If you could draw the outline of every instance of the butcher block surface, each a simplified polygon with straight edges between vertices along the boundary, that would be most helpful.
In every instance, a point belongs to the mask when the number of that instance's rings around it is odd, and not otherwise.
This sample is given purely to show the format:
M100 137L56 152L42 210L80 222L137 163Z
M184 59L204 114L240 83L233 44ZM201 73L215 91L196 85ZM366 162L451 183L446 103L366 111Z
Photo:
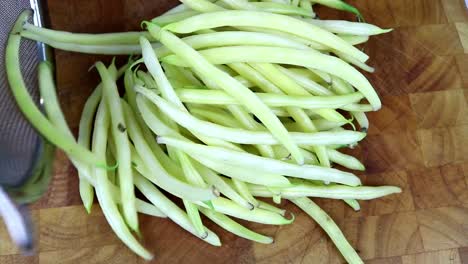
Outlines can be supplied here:
M333 218L366 263L379 264L453 264L468 263L468 12L462 0L363 0L350 2L359 8L368 22L385 28L392 27L394 32L374 37L363 47L370 56L369 64L377 69L374 74L366 74L382 98L383 109L369 115L371 125L367 138L352 152L368 167L366 171L358 174L366 185L394 185L402 187L403 193L372 201L362 201L360 212L354 212L341 201L315 199ZM17 248L9 242L4 226L0 224L0 264L25 263L144 263L121 243L111 231L97 203L89 216L80 204L77 173L62 151L57 151L53 179L48 192L42 199L31 206L37 239L37 254L29 257L21 256ZM251 242L228 233L206 220L206 224L219 235L223 243L221 248L212 247L189 234L169 220L140 216L144 244L155 254L155 263L343 263L344 261L330 240L314 221L292 205L283 201L283 206L295 214L297 220L291 225L278 227L247 223L249 227L275 238L274 245L264 245ZM175 5L177 1L163 0L48 0L52 29L91 33L138 30L140 20L149 19ZM76 132L80 114L85 100L98 82L97 72L88 70L95 60L111 61L110 57L56 51L57 86L63 110L71 127ZM320 8L318 12L321 18L353 18L345 14Z

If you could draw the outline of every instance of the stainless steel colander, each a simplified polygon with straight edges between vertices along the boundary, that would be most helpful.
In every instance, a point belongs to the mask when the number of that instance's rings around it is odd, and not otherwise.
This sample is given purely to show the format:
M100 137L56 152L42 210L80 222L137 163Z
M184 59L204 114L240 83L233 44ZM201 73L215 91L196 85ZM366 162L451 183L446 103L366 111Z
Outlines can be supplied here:
M53 148L39 136L23 117L16 104L10 92L6 76L4 62L5 48L9 32L19 14L26 9L34 9L33 23L41 27L45 18L39 0L0 0L0 118L0 213L14 242L27 251L32 247L32 239L27 210L24 205L37 199L46 191L50 176L50 165L53 154ZM23 41L20 51L22 70L26 83L30 93L38 104L40 100L37 85L36 67L39 61L48 58L48 53L45 46L31 41Z

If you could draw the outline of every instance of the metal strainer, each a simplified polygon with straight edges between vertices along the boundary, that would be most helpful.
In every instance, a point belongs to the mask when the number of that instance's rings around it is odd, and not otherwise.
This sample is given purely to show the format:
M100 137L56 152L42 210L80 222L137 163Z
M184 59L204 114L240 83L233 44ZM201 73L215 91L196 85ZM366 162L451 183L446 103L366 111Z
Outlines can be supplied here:
M14 242L24 249L29 249L32 245L32 241L28 214L24 204L29 203L39 198L46 191L50 176L50 165L53 154L53 148L39 136L23 117L16 104L11 94L6 77L4 61L6 43L8 38L9 32L18 16L23 10L32 8L34 12L33 23L42 26L44 16L38 0L1 0L0 5L0 112L0 213ZM39 94L37 86L37 75L36 67L39 61L48 58L45 46L37 44L31 41L23 41L20 54L22 69L26 84L35 101L39 103Z

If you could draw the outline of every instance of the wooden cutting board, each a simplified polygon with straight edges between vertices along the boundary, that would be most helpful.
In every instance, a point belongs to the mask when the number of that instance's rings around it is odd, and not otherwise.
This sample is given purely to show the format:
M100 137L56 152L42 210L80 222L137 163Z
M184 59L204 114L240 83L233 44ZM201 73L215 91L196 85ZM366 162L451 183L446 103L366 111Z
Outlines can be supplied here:
M468 48L468 15L462 0L362 0L352 2L361 10L367 20L382 27L394 27L394 31L386 35L373 37L364 48L370 56L370 63L377 71L368 77L381 95L384 107L379 112L370 114L371 127L367 138L352 153L360 158L367 167L367 172L359 174L366 185L396 185L402 187L404 193L373 201L361 202L362 211L354 212L340 201L316 199L338 224L352 244L367 263L441 263L468 263L468 146ZM0 226L0 263L143 263L120 243L108 226L98 206L88 216L79 202L77 173L60 150L56 155L54 177L48 193L39 201L31 206L38 239L37 255L30 257L20 256L17 249L9 243L4 227ZM271 245L255 244L227 233L207 221L208 226L220 235L224 247L215 248L200 241L168 220L141 216L141 225L144 243L156 256L154 263L339 263L343 260L323 231L311 219L289 204L282 204L297 216L293 225L279 227L247 224L257 231L274 236L276 242ZM104 32L136 30L141 20L151 18L174 5L176 1L138 0L48 0L52 28L77 32ZM99 80L96 73L87 69L99 58L109 63L111 58L56 51L57 79L62 106L68 121L75 131L84 102ZM320 17L350 17L334 11L319 9Z

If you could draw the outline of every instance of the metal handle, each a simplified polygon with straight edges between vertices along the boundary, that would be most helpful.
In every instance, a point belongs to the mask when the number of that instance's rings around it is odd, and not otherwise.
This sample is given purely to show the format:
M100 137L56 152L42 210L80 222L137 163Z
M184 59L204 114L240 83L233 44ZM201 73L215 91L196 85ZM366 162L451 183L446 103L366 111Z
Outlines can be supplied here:
M4 222L12 240L17 245L21 248L24 254L30 254L33 248L33 239L31 227L29 211L26 208L17 206L10 198L4 190L4 189L0 187L0 214L3 218Z

